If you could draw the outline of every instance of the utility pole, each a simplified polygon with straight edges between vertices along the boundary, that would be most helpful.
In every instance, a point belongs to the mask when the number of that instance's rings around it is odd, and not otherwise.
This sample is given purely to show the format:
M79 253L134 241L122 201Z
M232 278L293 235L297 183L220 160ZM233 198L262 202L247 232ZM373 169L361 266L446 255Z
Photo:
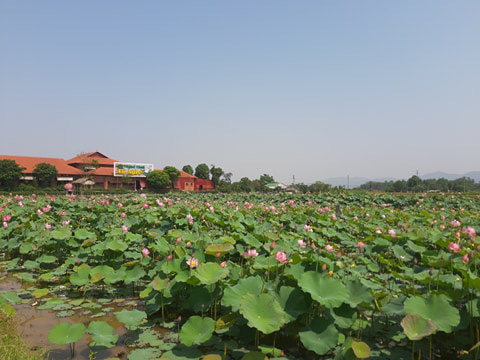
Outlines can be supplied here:
M347 175L347 189L349 189L349 175Z
M292 185L295 185L295 175L293 175L292 178Z

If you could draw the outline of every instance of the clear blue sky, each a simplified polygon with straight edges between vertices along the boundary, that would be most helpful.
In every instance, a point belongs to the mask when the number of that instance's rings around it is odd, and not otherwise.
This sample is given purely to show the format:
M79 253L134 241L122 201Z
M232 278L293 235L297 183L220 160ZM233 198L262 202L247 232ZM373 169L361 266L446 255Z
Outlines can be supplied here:
M0 0L0 154L43 156L70 158L81 152L97 150L122 161L153 163L157 167L204 163L214 164L234 174L234 180L244 176L255 178L266 172L289 184L294 173L297 182L309 182L335 176L395 177L407 178L418 170L420 174L440 170L459 173L480 169L480 1L356 1L290 1L275 0L253 1L122 1L118 0L42 1Z

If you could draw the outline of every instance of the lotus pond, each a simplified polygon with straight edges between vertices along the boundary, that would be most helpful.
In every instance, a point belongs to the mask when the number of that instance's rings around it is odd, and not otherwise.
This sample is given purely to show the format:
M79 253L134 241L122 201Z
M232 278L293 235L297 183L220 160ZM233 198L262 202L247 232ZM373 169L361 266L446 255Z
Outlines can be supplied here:
M0 196L0 309L10 317L31 311L47 311L57 319L41 329L52 346L64 346L62 354L77 358L182 359L478 359L480 344L479 262L480 200L478 196L443 194L395 195L339 193L314 195L257 195L171 194L167 197L138 195L110 196ZM82 342L91 349L79 351Z

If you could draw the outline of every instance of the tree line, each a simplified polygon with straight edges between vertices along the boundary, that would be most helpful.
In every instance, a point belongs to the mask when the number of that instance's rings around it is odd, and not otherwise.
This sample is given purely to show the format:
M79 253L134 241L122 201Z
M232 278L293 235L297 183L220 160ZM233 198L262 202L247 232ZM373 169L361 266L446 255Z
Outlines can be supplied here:
M379 182L370 181L358 187L360 189L369 191L392 192L423 192L428 191L451 192L476 192L480 191L480 183L475 183L474 179L468 177L464 177L453 180L449 180L445 178L433 179L423 179L415 175L406 180L402 180Z

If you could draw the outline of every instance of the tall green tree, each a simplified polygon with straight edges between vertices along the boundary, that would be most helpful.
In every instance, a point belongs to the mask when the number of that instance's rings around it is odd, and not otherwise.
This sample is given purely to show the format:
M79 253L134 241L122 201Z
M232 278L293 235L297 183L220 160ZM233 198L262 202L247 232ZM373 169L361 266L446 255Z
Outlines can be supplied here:
M192 166L190 165L186 165L184 166L183 166L182 170L187 173L191 175L193 175L194 171Z
M245 192L251 192L252 190L252 184L251 180L247 177L244 177L240 179L238 188L239 188L240 191Z
M179 170L172 166L165 166L163 170L169 177L170 179L172 189L174 189L175 185L175 183L180 175L180 171Z
M18 183L22 175L22 171L26 169L21 167L13 160L0 160L0 189L6 190L10 190L14 188Z
M50 186L55 183L57 178L58 172L55 166L51 164L43 162L36 165L34 169L33 174L37 182L41 186Z
M261 175L259 180L262 185L267 185L265 184L271 183L275 181L273 176L266 174L262 174L264 175Z
M195 169L195 176L202 179L209 179L209 173L210 171L208 165L204 163L197 165L197 167Z
M219 185L221 178L224 173L224 171L219 167L215 167L215 165L212 165L210 169L211 178L214 185L216 187Z
M155 170L148 173L147 173L146 177L147 183L149 187L155 190L163 190L167 189L170 185L171 184L171 180L169 176L166 172L157 170Z

